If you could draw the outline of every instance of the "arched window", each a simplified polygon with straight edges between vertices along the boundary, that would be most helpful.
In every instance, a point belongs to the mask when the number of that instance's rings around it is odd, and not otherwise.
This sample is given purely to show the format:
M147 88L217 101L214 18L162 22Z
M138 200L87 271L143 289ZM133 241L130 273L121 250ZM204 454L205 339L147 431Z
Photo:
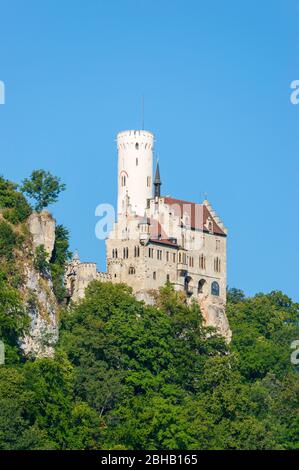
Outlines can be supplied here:
M212 281L211 288L211 294L215 296L219 296L220 292L220 290L218 282L214 281L213 283Z
M124 187L126 186L126 176L124 175L122 175L121 180L121 186Z
M201 279L198 283L198 294L204 293L203 292L204 286L206 283L207 282L203 279Z
M115 258L118 258L118 251L119 250L115 249Z
M139 143L136 143L135 145L135 149L138 150L139 148Z
M112 258L116 257L115 256L115 250L113 248L112 253Z
M184 286L186 294L190 296L191 294L192 296L193 291L192 287L191 283L192 285L192 279L189 275L185 276L184 281Z

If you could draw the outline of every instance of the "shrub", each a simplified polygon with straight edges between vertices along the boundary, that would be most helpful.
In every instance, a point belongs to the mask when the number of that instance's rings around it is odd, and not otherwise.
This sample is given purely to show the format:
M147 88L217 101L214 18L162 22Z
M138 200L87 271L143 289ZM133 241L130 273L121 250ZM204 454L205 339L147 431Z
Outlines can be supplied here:
M17 242L17 237L16 235L9 224L4 221L3 221L1 222L0 223L0 257L6 258L8 260L12 260L13 256L13 250Z
M31 214L31 209L25 197L21 193L17 191L17 185L7 180L0 176L0 211L2 208L3 215L8 221L14 224L24 221Z
M47 260L47 253L45 250L43 245L40 245L36 248L35 253L34 266L37 271L43 276L47 276L49 272L49 264Z

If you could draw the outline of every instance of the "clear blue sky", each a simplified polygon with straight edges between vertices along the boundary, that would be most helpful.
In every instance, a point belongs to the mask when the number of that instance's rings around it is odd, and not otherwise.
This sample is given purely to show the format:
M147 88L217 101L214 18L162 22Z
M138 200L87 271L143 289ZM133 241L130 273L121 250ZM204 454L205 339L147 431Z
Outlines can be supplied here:
M105 244L96 239L94 229L97 219L94 214L95 208L101 202L115 203L117 162L115 136L119 130L141 127L140 97L145 94L145 128L155 132L163 182L163 193L200 202L205 192L229 229L228 262L228 285L244 289L247 294L280 289L299 301L298 288L298 159L299 107L290 103L290 82L299 78L299 4L294 0L249 1L146 0L0 0L0 79L6 84L6 104L0 107L0 173L18 183L35 168L44 168L61 177L68 187L58 203L51 207L56 218L70 229L72 249L78 248L82 260L97 260L100 270L105 268Z

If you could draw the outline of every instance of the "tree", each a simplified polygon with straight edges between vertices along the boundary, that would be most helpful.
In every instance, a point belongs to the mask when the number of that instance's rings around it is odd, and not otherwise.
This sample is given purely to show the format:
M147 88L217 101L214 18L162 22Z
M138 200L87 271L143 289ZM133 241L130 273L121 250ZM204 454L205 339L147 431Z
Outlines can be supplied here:
M12 223L16 224L23 221L30 215L31 209L25 198L21 193L17 191L17 185L7 180L0 176L0 209L6 219Z
M227 301L232 303L236 303L241 302L245 300L245 295L243 291L239 289L235 288L228 288L227 291Z
M67 262L70 258L72 254L69 250L69 233L67 229L62 225L57 225L55 231L55 243L49 265L51 271L53 283L53 289L55 294L58 301L61 302L65 299L66 289L64 283L64 279L65 269Z
M44 170L35 170L27 180L27 178L22 182L21 191L25 194L31 199L35 200L34 209L38 212L40 212L51 204L57 201L58 197L61 192L65 190L65 184L61 183L59 178L52 175L51 173Z
M44 277L47 277L49 273L50 266L48 261L47 260L48 253L45 250L44 245L40 245L36 247L35 251L34 266L37 271Z

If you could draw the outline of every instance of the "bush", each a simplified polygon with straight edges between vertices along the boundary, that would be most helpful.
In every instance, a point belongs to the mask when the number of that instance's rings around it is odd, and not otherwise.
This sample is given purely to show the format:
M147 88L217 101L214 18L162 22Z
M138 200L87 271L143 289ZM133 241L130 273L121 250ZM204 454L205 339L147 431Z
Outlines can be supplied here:
M17 242L17 237L16 235L9 224L3 221L1 222L0 223L0 257L2 257L8 260L12 260L13 256L13 250Z
M34 267L41 275L45 277L48 275L49 271L49 263L47 260L47 253L45 250L43 245L39 245L36 249L35 252Z
M22 222L30 215L31 209L25 197L21 193L17 191L17 185L0 177L0 210L2 210L4 217L10 222L14 224Z
M64 284L64 278L65 268L67 261L71 258L71 253L69 250L69 233L67 229L62 225L57 225L55 232L55 243L54 248L50 262L50 268L52 276L53 284L53 289L57 299L60 303L65 299L66 290Z

